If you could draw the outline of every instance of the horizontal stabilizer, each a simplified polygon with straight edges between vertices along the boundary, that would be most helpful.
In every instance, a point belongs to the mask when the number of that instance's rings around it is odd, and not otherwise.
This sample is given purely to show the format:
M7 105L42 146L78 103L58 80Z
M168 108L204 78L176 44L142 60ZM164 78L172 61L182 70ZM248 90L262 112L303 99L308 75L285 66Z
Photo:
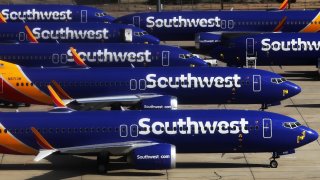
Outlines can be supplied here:
M47 157L57 151L56 149L52 149L46 150L47 149L43 150L40 150L36 157L35 156L34 161L38 162L39 161Z

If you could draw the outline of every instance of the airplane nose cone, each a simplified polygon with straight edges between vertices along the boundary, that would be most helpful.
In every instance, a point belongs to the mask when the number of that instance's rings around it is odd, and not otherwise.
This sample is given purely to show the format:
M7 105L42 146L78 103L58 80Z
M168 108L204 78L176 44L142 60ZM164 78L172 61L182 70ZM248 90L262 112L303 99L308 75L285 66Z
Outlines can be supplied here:
M306 144L309 143L310 143L318 139L319 136L317 132L312 129L310 129L305 132L307 132L306 137Z
M286 85L286 89L283 90L283 95L288 97L292 97L300 93L301 91L301 87L291 82L288 82L287 80Z

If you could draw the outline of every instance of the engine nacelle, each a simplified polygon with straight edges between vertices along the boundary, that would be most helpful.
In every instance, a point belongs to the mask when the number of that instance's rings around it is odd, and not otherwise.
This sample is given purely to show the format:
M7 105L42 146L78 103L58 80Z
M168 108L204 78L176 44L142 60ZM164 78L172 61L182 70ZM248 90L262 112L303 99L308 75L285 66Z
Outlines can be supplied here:
M132 150L128 157L128 162L134 166L134 168L144 170L155 170L168 169L175 168L176 164L176 148L174 145L168 144L159 144L155 145L139 148Z
M139 109L150 110L166 109L171 110L176 110L178 105L178 102L176 97L170 96L158 96L160 97L156 97L142 100L141 101L139 104Z
M214 44L222 42L221 41L221 34L217 34L211 33L201 32L203 33L197 33L195 37L195 47L198 49L203 50L207 50L211 49L214 45Z

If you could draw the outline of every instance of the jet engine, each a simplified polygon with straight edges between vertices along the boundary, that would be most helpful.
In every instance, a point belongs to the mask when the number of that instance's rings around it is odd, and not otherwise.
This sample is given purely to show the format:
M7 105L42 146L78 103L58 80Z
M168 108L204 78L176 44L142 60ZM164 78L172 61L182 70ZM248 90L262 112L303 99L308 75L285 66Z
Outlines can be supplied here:
M178 105L178 102L176 97L170 96L160 96L158 97L150 98L141 100L139 104L138 104L136 108L138 109L149 110L166 109L172 110L176 110Z
M128 156L128 162L134 166L134 168L144 170L155 170L168 169L175 168L176 164L176 148L174 145L161 143L163 144L161 144L153 145L145 147L138 148L131 151L131 152Z
M214 45L214 44L222 42L221 41L221 34L210 33L202 32L201 33L197 33L195 37L195 47L198 49L203 50L207 50L211 49Z

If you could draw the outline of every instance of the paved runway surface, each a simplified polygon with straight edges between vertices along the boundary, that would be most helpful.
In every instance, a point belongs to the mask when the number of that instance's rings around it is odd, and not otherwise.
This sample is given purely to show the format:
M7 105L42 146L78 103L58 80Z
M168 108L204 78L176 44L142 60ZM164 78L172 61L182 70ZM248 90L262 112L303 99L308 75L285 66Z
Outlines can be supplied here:
M165 171L145 171L135 170L123 163L112 163L110 166L110 171L108 175L97 175L95 158L91 158L75 156L52 156L47 159L37 163L33 162L33 156L0 155L0 177L5 177L5 179L88 179L168 179L208 179L212 180L217 179L242 179L240 180L252 179L320 179L320 147L319 140L297 150L296 154L281 157L278 161L280 167L273 169L268 167L271 154L264 153L226 154L223 157L222 154L178 154L177 159L177 168ZM320 126L320 82L317 76L316 67L276 67L259 67L259 68L277 72L301 86L303 90L301 94L288 100L282 102L282 105L269 108L267 111L277 112L294 118L319 132ZM181 109L209 109L213 108L250 109L258 109L259 105L203 105L199 106L180 106ZM19 108L19 111L25 111L46 110L51 107L39 106L32 106L28 108ZM0 109L0 111L15 111L15 109Z

